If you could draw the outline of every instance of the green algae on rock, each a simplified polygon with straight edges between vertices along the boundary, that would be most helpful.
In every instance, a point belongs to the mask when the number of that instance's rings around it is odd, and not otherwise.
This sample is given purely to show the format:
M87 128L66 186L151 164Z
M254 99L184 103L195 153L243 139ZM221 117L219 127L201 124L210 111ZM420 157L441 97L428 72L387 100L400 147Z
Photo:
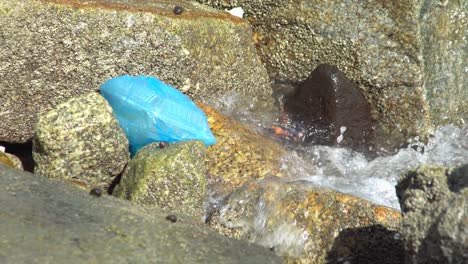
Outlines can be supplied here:
M116 176L122 172L129 159L128 141L122 129L113 114L112 109L105 99L99 94L94 91L85 95L71 99L57 106L52 110L41 115L34 132L33 149L33 156L35 163L35 173L43 176L80 182L88 187L99 186L107 189Z
M0 47L0 72L0 99L2 103L0 129L0 141L15 142L25 142L31 138L38 114L48 111L58 104L70 98L82 95L90 91L96 91L100 85L110 78L125 74L153 76L183 91L195 99L205 101L209 99L222 97L225 93L234 91L254 102L268 104L273 103L268 75L251 40L252 31L247 23L226 13L201 4L183 0L176 2L186 10L180 15L173 14L174 2L169 0L147 1L96 0L92 1L64 0L0 0Z
M203 216L203 204L206 192L205 167L205 146L201 141L195 140L193 141L182 141L170 144L166 147L160 148L159 143L153 143L142 148L132 159L129 163L123 174L120 182L113 191L113 195L120 198L124 198L143 206L156 206L165 210L190 215Z
M269 250L249 243L224 237L211 230L203 224L177 222L171 223L165 219L166 213L156 210L148 212L138 206L127 201L110 196L104 196L97 199L86 192L63 183L17 170L10 169L0 164L0 258L2 263L159 263L174 264L179 263L272 264L281 263L280 259Z
M362 199L327 189L310 186L305 181L286 182L276 178L271 178L259 181L247 183L239 189L232 193L212 216L209 224L222 234L229 236L254 242L267 247L273 248L278 254L286 257L287 263L324 263L331 249L337 252L346 252L346 243L350 247L353 241L341 244L341 248L337 248L335 241L342 231L346 229L369 228L379 226L386 229L390 232L398 230L400 222L400 213L393 209L376 205ZM395 248L382 249L389 255L396 251ZM352 257L353 252L347 252L347 257Z
M459 118L468 119L468 95L466 67L467 63L467 19L468 1L440 1L436 0L414 1L345 1L299 0L295 1L279 0L261 0L257 1L245 0L196 0L220 8L229 8L240 5L246 12L244 16L252 25L254 32L254 40L270 75L274 78L288 80L294 83L303 81L316 66L323 63L335 65L351 79L357 83L369 102L376 118L382 127L382 133L389 135L400 141L405 137L415 135L426 135L431 126L454 121L461 122Z

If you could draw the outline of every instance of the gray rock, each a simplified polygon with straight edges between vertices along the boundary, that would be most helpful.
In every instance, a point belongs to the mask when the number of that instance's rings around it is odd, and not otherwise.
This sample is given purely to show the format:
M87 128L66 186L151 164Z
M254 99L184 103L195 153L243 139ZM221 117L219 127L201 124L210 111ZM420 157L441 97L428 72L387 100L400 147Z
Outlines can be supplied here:
M246 22L227 13L200 4L181 0L177 3L185 8L181 15L173 15L174 2L169 0L147 1L127 1L109 0L87 1L49 0L0 0L0 62L0 118L0 141L15 142L25 142L32 137L38 113L43 113L72 97L76 97L91 91L97 91L100 85L109 79L124 74L153 76L183 91L196 100L204 101L220 98L225 94L234 92L247 99L248 103L272 104L271 87L266 70L262 64L251 39L252 31Z
M132 201L143 206L156 206L167 211L182 213L189 215L195 215L201 217L203 213L203 204L206 192L205 165L205 145L200 141L183 141L167 145L166 147L160 148L158 143L150 144L139 150L129 163L119 183L113 192L113 196L124 198Z
M107 188L118 174L122 172L129 159L128 140L114 115L110 106L102 96L94 91L80 97L71 99L59 105L55 109L41 115L35 129L33 144L33 157L36 165L34 169L35 173L47 177L78 181L87 186L100 186Z
M241 241L230 239L216 234L203 225L194 223L172 222L165 220L166 215L157 211L149 213L128 202L109 196L95 197L70 185L16 170L0 165L0 263L14 263L174 263L281 263L280 259L267 249Z
M397 194L400 201L403 216L402 233L405 239L406 263L468 263L468 189L466 183L468 165L454 170L454 172L444 166L421 166L402 177L397 186Z
M335 65L351 79L357 83L369 101L375 115L387 134L398 137L414 134L424 134L432 124L436 125L468 118L468 95L466 71L468 43L466 39L467 35L467 19L468 1L441 1L435 0L394 2L390 1L343 1L301 0L297 1L283 0L196 0L220 8L243 7L246 13L244 17L253 27L256 44L269 73L273 78L294 83L303 81L316 66L323 63Z

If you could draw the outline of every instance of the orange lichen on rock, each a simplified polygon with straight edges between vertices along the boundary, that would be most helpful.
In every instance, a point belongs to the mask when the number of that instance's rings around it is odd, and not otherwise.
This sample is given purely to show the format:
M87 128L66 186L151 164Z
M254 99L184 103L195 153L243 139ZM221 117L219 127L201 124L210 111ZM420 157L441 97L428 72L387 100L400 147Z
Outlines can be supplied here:
M269 175L282 176L279 172L280 160L285 152L281 145L251 130L246 126L239 123L223 115L208 105L201 103L196 104L205 112L210 127L217 140L217 144L208 147L206 157L209 183L217 187L212 189L220 190L221 194L226 194L236 189L246 182L252 180L261 179Z

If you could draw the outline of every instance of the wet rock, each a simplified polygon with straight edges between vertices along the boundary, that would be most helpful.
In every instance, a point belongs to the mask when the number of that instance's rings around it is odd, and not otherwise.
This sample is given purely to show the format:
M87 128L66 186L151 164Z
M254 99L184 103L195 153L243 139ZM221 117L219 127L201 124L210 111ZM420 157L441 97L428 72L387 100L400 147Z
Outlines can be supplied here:
M116 176L122 172L129 159L128 140L114 115L110 106L102 96L95 92L71 99L57 106L52 110L41 115L34 132L33 149L33 156L35 163L34 173L48 177L76 181L87 187L100 186L107 189Z
M316 67L308 78L291 94L285 98L285 109L292 117L297 122L301 122L307 131L312 131L316 130L325 132L320 133L306 132L305 141L329 144L337 144L357 147L368 141L372 134L372 118L370 108L365 97L362 94L357 85L347 78L344 73L334 66L326 64L322 64Z
M468 170L468 165L452 170L446 167L423 165L409 172L400 179L396 188L403 215L402 233L405 239L405 255L406 263L468 263L468 190L467 186Z
M245 125L223 115L211 107L202 103L196 103L205 112L210 127L217 140L217 144L208 147L206 156L207 174L210 188L216 192L216 195L226 195L239 187L246 182L257 179L261 179L268 175L275 175L280 176L279 168L281 157L286 153L284 148L276 142L251 130Z
M1 263L146 263L150 260L169 264L178 263L241 263L281 263L280 259L267 249L249 243L220 236L202 224L186 223L178 220L175 224L166 220L166 214L155 209L150 213L135 205L121 199L117 199L111 196L94 197L83 191L63 183L16 170L9 169L0 164L0 254Z
M0 63L0 100L1 104L0 141L13 142L25 142L32 137L38 114L44 113L70 98L79 96L91 91L97 91L100 85L109 79L124 74L153 76L179 89L195 99L205 101L222 97L226 93L236 92L241 97L258 104L272 104L270 80L251 40L252 30L246 22L227 13L200 4L182 0L176 3L185 9L179 16L173 13L175 2L170 0L144 1L98 0L94 1L63 0L0 0L0 47L0 61L9 63Z
M327 189L313 187L302 181L292 182L285 182L275 178L260 181L247 183L228 197L223 205L212 215L209 224L219 232L230 237L247 240L273 249L278 254L285 257L288 263L325 263L327 257L333 259L333 252L347 252L343 256L352 257L359 252L348 252L353 244L357 244L361 241L349 239L347 245L342 245L343 237L350 230L380 227L390 232L397 231L400 221L400 213L393 209L376 205L358 198ZM387 257L399 248L382 248L380 252L385 252ZM398 245L390 242L387 245Z
M460 118L468 119L466 60L466 19L468 7L468 1L401 1L397 3L389 1L378 1L264 0L260 1L242 0L196 0L223 9L241 6L245 12L244 18L251 24L254 31L253 38L270 75L275 79L285 79L293 83L305 81L311 70L323 63L335 65L357 84L368 100L378 122L383 128L382 133L390 135L396 139L414 134L424 135L430 126L454 121L461 122Z
M120 182L113 192L114 196L127 199L143 206L156 206L167 211L183 213L189 215L195 215L201 217L203 214L203 204L206 193L205 164L205 147L202 141L182 141L171 144L164 148L160 148L159 143L154 143L144 147L132 158L123 174Z

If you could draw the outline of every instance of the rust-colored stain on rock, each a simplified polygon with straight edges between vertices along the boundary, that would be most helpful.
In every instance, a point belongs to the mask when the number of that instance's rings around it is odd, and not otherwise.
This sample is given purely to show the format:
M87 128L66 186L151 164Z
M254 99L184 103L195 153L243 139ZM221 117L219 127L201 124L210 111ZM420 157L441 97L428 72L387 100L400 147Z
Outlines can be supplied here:
M245 126L221 114L211 107L201 103L196 103L207 115L209 125L217 140L217 144L209 147L206 155L208 179L211 185L221 192L220 194L226 194L234 190L250 180L262 179L269 175L282 176L279 172L280 160L285 153L281 145L250 130Z

